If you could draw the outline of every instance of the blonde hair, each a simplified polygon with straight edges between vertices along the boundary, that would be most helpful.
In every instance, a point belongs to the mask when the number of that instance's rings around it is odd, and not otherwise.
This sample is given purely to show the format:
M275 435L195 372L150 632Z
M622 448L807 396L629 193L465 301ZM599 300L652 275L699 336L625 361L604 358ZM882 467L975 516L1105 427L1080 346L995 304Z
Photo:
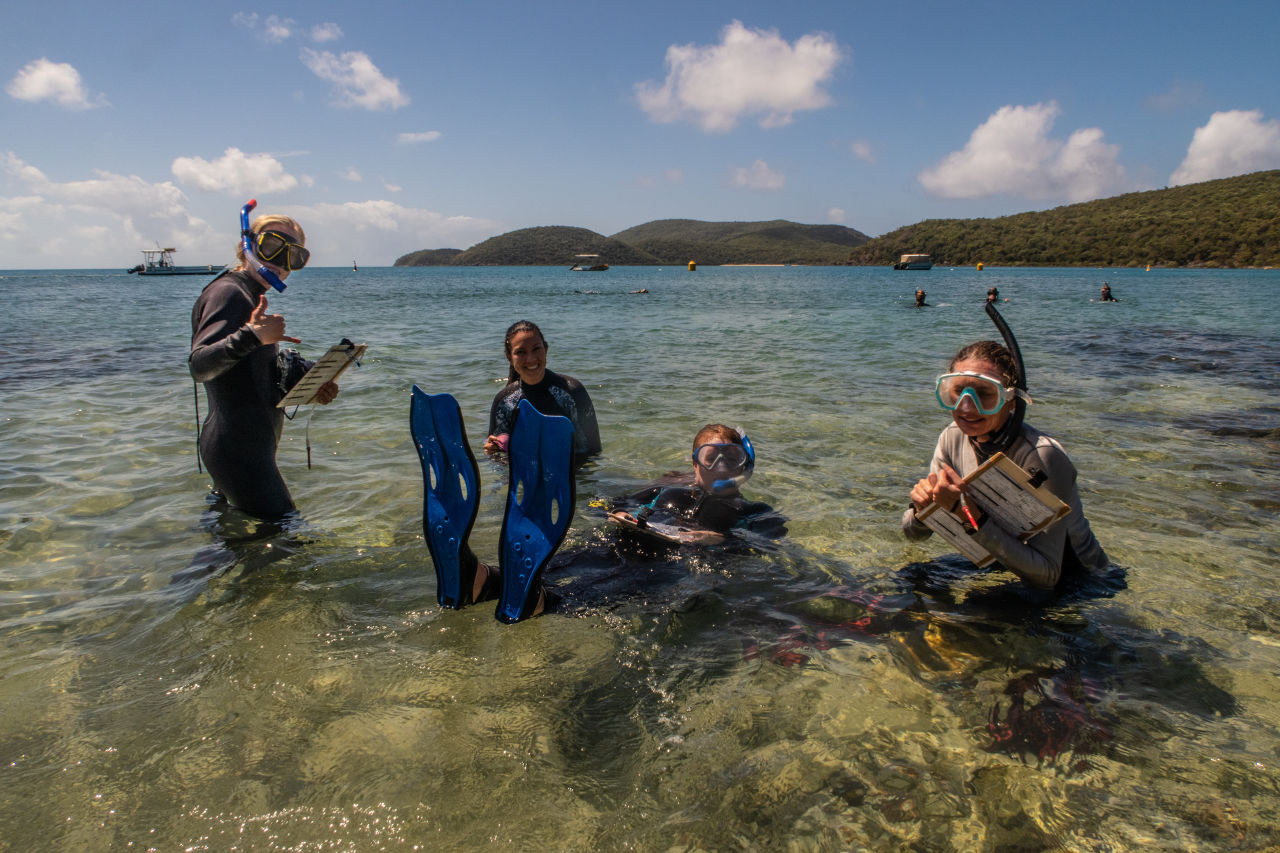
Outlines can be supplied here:
M305 232L301 225L291 217L280 214L263 214L255 219L250 228L251 235L255 237L263 231L277 225L282 225L297 233L301 243L305 246L306 240ZM244 253L243 238L237 241L236 255L240 268L243 268L247 260Z

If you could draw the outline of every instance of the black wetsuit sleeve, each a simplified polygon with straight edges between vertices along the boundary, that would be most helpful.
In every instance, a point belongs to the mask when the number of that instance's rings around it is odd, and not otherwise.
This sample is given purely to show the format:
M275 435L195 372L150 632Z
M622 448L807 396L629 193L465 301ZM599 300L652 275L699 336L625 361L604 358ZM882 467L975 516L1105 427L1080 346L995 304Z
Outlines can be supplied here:
M222 375L263 344L247 323L252 311L247 295L234 286L223 286L216 282L209 286L196 303L192 320L193 330L189 366L192 377L199 382L208 382Z
M584 386L579 383L576 383L571 392L580 417L577 428L582 430L585 438L586 444L585 454L591 456L601 453L602 446L596 413L590 397Z
M786 518L777 512L769 505L762 503L752 503L749 508L750 513L739 526L771 539L779 539L787 535Z
M495 435L510 434L514 425L515 405L512 404L511 399L520 388L519 380L515 380L507 384L495 397L491 405L488 435Z

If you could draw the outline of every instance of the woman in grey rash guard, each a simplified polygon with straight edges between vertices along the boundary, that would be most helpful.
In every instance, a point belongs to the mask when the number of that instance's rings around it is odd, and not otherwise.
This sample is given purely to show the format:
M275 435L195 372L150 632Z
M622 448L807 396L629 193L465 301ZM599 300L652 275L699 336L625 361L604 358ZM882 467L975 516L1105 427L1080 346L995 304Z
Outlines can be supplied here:
M305 362L288 371L280 365L278 341L300 342L285 333L285 321L282 315L268 313L267 283L251 261L262 261L281 281L306 264L305 234L300 225L287 216L263 215L255 220L248 237L256 258L247 258L242 243L236 254L240 263L205 286L192 311L192 335L189 367L192 377L205 385L209 411L200 433L199 452L213 480L214 487L232 506L256 516L275 519L294 510L293 500L274 459L285 415L276 405L310 364ZM330 382L319 389L316 401L326 405L337 396L337 384Z
M961 501L961 480L999 450L1034 477L1042 473L1045 486L1071 508L1068 515L1024 543L987 518L971 502L966 503L977 525L966 519L966 530L1005 567L1033 586L1054 588L1061 579L1081 570L1098 573L1110 562L1091 530L1082 507L1076 483L1076 470L1060 443L1013 416L1016 398L1028 399L1018 387L1017 365L1009 349L993 341L979 341L962 348L952 360L947 373L937 379L936 394L940 404L951 411L953 421L940 434L928 475L917 482L910 492L911 504L901 522L908 539L924 539L932 531L914 517L916 512L935 500L950 511Z

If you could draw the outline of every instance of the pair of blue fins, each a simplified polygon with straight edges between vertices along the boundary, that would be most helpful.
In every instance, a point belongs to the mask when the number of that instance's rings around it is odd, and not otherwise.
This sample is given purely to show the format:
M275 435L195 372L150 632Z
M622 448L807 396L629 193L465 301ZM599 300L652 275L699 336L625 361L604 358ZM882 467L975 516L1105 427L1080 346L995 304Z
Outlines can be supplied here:
M509 487L501 534L500 560L501 588L495 615L502 622L513 623L529 617L538 605L540 573L565 538L573 513L575 501L572 440L574 428L568 417L541 415L528 400L521 400L509 444ZM411 429L423 468L424 486L423 530L436 572L439 604L455 610L471 602L475 570L463 565L463 556L479 506L479 469L466 436L457 399L448 394L429 395L415 385L412 390Z

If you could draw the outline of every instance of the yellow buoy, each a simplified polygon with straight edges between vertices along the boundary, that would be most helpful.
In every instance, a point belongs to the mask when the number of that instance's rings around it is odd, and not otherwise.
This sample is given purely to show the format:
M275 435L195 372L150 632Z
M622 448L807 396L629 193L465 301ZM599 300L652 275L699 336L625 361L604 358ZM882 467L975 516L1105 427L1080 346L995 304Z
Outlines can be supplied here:
M688 271L696 271L696 263L693 259L688 262Z
M984 267L983 263L979 262L978 264L977 262L976 268L978 271L982 271Z

